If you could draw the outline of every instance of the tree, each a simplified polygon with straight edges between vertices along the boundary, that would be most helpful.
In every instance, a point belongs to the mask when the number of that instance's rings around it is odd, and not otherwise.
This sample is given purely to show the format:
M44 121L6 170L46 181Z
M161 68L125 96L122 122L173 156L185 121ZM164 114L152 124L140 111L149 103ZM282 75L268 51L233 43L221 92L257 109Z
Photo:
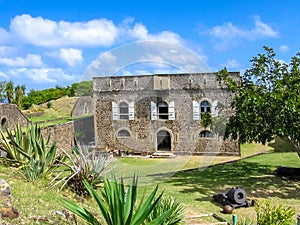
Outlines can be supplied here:
M25 89L26 89L24 85L17 85L15 88L15 101L14 101L19 108L21 108L22 104L22 100L25 94Z
M1 81L0 84L0 102L3 103L5 101L6 97L6 81Z
M235 114L231 116L226 127L225 138L232 137L230 138L239 139L240 143L253 142L258 142L264 144L273 140L276 136L288 138L295 147L300 158L300 52L293 57L289 65L275 58L276 54L272 48L264 47L265 53L252 58L252 67L245 72L241 77L241 84L229 77L229 74L225 68L219 72L219 81L227 87L228 89L236 94L231 107L235 109Z
M10 82L6 83L6 92L8 100L8 103L12 103L14 100L14 85L12 81L8 81Z

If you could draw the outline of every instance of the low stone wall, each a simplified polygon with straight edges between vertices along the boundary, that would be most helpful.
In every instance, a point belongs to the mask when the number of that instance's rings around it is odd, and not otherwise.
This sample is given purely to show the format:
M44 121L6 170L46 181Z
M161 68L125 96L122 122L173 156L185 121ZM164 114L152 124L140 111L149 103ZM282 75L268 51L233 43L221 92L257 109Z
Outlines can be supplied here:
M67 151L71 150L74 145L74 124L71 120L71 122L68 122L60 124L49 126L41 129L41 131L43 135L45 138L49 136L50 134L50 143L53 143L51 142L56 141L56 144L59 152L59 149L63 149L66 151Z

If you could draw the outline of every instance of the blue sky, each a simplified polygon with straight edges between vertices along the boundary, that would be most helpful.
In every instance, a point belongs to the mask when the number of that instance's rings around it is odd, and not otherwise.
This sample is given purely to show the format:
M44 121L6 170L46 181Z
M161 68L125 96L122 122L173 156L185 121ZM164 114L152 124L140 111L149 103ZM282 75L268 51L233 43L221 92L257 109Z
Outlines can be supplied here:
M105 54L119 48L123 50L118 57L129 57L125 54L132 50L124 47L126 44L144 41L153 41L167 43L181 47L195 55L212 71L218 71L225 66L231 71L244 71L251 66L250 59L263 51L264 44L275 49L277 58L286 62L300 50L300 12L300 0L251 0L238 1L226 0L210 0L160 1L156 0L148 1L105 1L87 0L83 1L57 0L0 0L0 80L11 80L16 84L25 85L27 90L33 89L37 90L57 86L66 86L84 79L87 70L96 59ZM175 71L169 66L161 66L167 58L161 57L160 52L151 52L152 63L145 65L137 63L133 66L118 68L117 74L130 74L160 72L171 72ZM187 56L183 54L177 54L177 61L185 62ZM99 72L98 76L110 75ZM153 66L154 60L159 66Z

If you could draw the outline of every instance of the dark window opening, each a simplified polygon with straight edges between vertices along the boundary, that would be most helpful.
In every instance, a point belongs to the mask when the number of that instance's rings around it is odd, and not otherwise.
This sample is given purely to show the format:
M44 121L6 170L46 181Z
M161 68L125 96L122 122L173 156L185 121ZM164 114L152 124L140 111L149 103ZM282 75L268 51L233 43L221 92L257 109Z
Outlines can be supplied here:
M211 132L207 130L204 130L200 132L199 137L204 138L213 138L213 136L212 132Z
M129 131L125 130L121 130L119 131L117 136L120 137L130 137L130 135Z
M168 119L168 115L169 117L168 110L168 104L165 102L159 102L158 105L158 113L159 119L169 120Z
M7 122L7 119L5 117L1 119L1 127L2 127L6 126Z
M211 111L211 107L209 102L207 101L202 101L200 105L201 111L201 113L210 113Z

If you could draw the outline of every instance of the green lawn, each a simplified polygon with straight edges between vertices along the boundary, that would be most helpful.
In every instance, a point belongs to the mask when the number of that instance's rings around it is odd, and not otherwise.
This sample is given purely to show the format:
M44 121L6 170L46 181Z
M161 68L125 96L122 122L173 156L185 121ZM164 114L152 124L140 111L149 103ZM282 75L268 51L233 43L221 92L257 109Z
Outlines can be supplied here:
M218 164L227 160L222 157L215 157L214 159L203 157L192 157L188 160L184 158L181 164L178 158L168 160L164 159L135 159L129 158L119 159L121 166L115 171L119 171L119 175L129 177L136 171L139 175L140 184L146 185L149 190L158 183L160 190L164 190L166 194L174 196L185 205L189 216L207 213L217 213L230 220L232 216L220 214L222 207L211 202L212 196L219 193L226 193L230 188L239 186L245 189L249 199L257 199L266 198L271 199L274 204L278 203L293 207L300 213L300 181L282 179L275 176L275 171L278 166L300 167L300 159L296 153L271 153L268 150L267 153L244 159L239 161L229 162L225 164ZM236 209L235 213L241 218L255 219L255 212L253 207L245 208ZM236 158L226 158L229 160L236 160ZM177 173L173 170L182 170ZM208 162L210 162L211 166L207 166ZM150 175L154 173L159 175ZM207 220L207 218L201 220Z
M146 189L151 190L157 183L159 186L159 191L165 191L165 194L174 196L185 205L187 213L187 217L207 213L216 213L230 220L231 215L224 215L220 213L221 207L211 202L212 196L220 192L225 192L232 187L240 186L246 190L249 199L268 198L275 202L277 201L282 204L292 206L300 213L300 182L278 178L274 174L275 169L279 166L289 166L300 167L300 160L296 153L289 152L287 153L268 153L248 158L240 161L223 164L202 167L198 169L199 165L209 162L211 159L202 158L199 164L199 158L192 157L188 162L185 158L182 164L178 158L174 158L172 162L166 163L166 160L158 159L122 159L123 171L117 171L118 176L125 175L130 176L134 171L139 173L140 193L143 189L142 184L146 184ZM76 197L68 191L64 191L59 193L55 190L45 189L45 183L39 182L34 184L28 183L20 178L20 174L13 169L0 166L0 177L8 181L12 188L13 204L20 212L20 218L13 221L13 224L65 224L54 215L57 210L63 211L59 199L62 197L79 201L84 204L96 213L99 213L91 201L85 201L81 198ZM236 209L235 212L239 218L248 218L255 219L255 214L253 207ZM156 171L152 168L157 168L163 165L162 169L159 170L160 174L155 175ZM215 158L213 162L218 163L224 160L220 158ZM172 172L171 168L181 168L179 172ZM198 165L193 169L189 168L188 172L181 169ZM141 174L139 169L143 168L145 174ZM135 170L131 169L132 165L135 165Z

